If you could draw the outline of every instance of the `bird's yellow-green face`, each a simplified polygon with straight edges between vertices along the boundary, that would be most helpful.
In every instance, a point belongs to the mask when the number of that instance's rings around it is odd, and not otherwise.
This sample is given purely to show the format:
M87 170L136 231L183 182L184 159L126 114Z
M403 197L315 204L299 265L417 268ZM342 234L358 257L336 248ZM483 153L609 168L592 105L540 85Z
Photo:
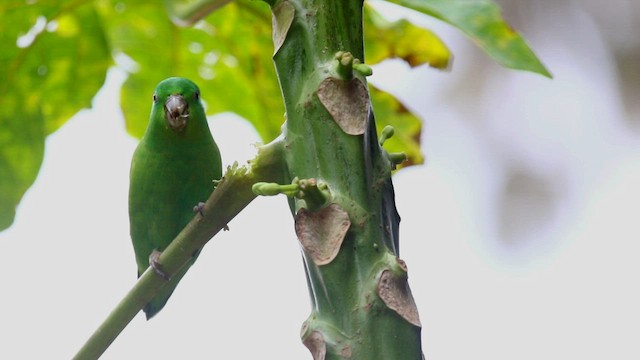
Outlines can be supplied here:
M154 108L157 109L161 107L163 109L164 119L167 125L173 130L179 132L183 131L188 124L190 117L191 111L202 111L202 106L200 100L200 92L197 86L189 80L182 78L169 78L159 83L153 95Z

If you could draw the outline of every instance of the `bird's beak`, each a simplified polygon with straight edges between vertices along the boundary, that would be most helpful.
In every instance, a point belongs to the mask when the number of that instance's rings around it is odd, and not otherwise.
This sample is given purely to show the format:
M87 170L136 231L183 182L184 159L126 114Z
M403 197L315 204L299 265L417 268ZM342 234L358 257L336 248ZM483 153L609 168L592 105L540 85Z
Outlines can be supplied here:
M166 100L164 109L165 113L165 117L170 127L174 130L179 131L183 130L187 123L189 116L189 110L188 103L184 99L182 95L176 94L178 95L170 95Z

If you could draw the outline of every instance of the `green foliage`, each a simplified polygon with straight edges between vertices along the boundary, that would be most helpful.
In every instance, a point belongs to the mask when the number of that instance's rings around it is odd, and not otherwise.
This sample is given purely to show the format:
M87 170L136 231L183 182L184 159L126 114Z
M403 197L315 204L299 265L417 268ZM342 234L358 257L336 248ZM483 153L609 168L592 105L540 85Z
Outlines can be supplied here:
M42 0L29 5L14 2L0 5L0 104L3 110L0 115L0 231L12 223L16 206L37 175L43 156L45 138L81 109L90 106L92 98L104 82L107 69L113 62L131 73L122 88L121 101L128 132L139 138L146 127L151 100L151 89L161 80L171 75L192 78L201 87L208 114L234 112L251 122L265 142L277 137L284 119L284 108L271 57L273 51L271 14L267 5L260 1L235 0L204 18L203 11L222 6L228 0L187 0L183 5L198 5L193 11L168 1L106 0L82 0L70 1ZM438 0L391 0L443 20L461 29L502 65L550 75L519 35L512 30L501 17L499 9L492 1ZM365 47L367 64L374 64L391 57L402 59L412 66L427 64L436 68L447 68L452 54L437 36L406 21L388 22L368 6L365 10ZM386 145L390 151L402 151L408 154L410 164L423 163L419 142L422 123L393 97L378 90L371 90L379 130L388 124L396 128L396 136ZM185 24L203 18L188 28L180 28L171 22L165 5L180 13L173 16Z
M92 4L86 1L76 1L61 5L53 1L44 1L35 5L23 6L4 4L0 6L0 91L0 195L0 230L10 226L15 215L15 208L24 193L36 178L43 158L45 137L57 129L79 110L90 106L92 98L102 85L111 61L109 50L100 20Z
M132 2L119 10L107 1L102 9L103 16L109 19L109 34L113 48L136 63L130 67L131 74L123 86L121 100L128 131L139 138L146 127L151 97L151 90L157 82L168 76L179 76L193 79L201 88L208 115L223 112L234 112L252 122L264 140L271 140L277 136L282 123L284 110L274 69L272 64L271 21L268 6L258 2L235 2L226 6L192 27L179 28L171 22L162 4L157 2Z
M421 12L446 22L458 28L470 38L498 63L509 68L534 72L550 78L551 75L522 38L502 17L500 8L491 0L388 0L390 1Z

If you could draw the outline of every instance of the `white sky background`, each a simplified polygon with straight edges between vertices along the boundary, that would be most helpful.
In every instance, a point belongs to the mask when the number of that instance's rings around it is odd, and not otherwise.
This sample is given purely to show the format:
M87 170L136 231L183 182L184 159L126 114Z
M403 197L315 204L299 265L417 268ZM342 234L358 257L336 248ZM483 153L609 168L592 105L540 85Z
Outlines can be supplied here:
M564 26L550 27L553 17L527 23L527 37L554 74L554 80L500 68L487 60L453 29L431 21L428 25L444 38L457 56L451 74L423 68L410 71L396 62L377 67L372 82L401 95L425 120L423 143L428 165L403 170L393 178L401 217L401 257L408 262L411 285L423 325L423 348L428 359L640 359L639 229L640 199L640 141L638 132L626 126L614 68L603 38L587 13L570 9L559 10ZM90 111L83 111L47 140L47 150L40 176L21 203L14 226L0 235L0 275L3 287L0 308L0 359L70 358L135 282L135 262L128 232L127 196L129 162L137 141L126 135L118 103L118 87L127 75L115 69ZM109 349L103 359L141 358L310 359L299 339L299 330L310 309L304 274L292 220L284 197L260 198L229 224L231 230L213 238L160 314L147 323L140 313ZM532 223L509 242L501 241L499 201L509 168L521 167L552 184L553 205L538 212L535 198L523 197L510 219ZM234 117L218 116L209 122L226 164L251 159L258 136L249 125Z

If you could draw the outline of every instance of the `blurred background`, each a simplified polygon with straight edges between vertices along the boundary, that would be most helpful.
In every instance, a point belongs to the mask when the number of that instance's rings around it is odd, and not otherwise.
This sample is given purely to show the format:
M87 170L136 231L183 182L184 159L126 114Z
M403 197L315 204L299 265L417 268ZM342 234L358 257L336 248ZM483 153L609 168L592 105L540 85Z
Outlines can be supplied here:
M640 139L640 2L633 0L594 1L550 0L501 0L506 19L521 33L554 75L554 80L500 68L454 28L413 13L403 15L437 32L456 55L451 71L443 72L424 67L412 69L392 60L376 66L371 82L403 99L424 121L422 142L427 164L405 169L394 175L398 209L402 217L400 254L409 266L410 284L420 311L426 359L640 359L640 297L639 284ZM47 140L47 150L40 176L20 205L14 226L0 234L0 270L3 288L0 304L0 358L70 358L135 281L135 266L128 233L127 197L129 161L136 143L125 131L117 93L127 73L114 68L90 110L83 111ZM310 309L299 250L285 198L259 198L204 249L203 253L162 312L149 323L139 314L102 358L107 359L133 358L259 358L300 359L311 358L299 339L298 331ZM246 122L234 116L220 115L209 120L226 164L251 158L259 135ZM374 3L387 14L394 14L392 5Z

